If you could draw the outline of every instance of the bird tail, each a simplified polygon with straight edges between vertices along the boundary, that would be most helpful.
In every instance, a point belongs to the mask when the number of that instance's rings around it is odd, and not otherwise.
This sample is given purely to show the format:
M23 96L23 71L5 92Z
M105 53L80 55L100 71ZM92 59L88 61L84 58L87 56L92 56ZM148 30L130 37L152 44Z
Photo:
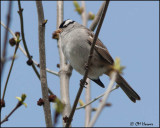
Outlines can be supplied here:
M122 76L118 74L116 82L126 94L130 99L132 101L133 101L135 104L136 100L140 100L140 97L131 87Z

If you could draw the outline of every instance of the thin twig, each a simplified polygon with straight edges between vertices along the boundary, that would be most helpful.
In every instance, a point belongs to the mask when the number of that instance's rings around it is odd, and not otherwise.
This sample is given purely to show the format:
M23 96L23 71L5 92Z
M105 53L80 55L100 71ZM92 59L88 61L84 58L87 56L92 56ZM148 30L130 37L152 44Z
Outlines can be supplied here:
M12 34L12 36L17 40L17 38L13 32L10 28L7 28L7 26L2 21L0 22L1 24L6 29ZM48 72L57 76L59 76L58 72L53 71L49 69L47 67L46 70ZM26 57L28 57L27 54L24 49L21 47L21 45L19 44L19 48ZM35 60L32 59L33 63L36 65L40 68L40 66L38 66L39 65ZM52 96L54 93L48 87L49 92ZM38 76L40 76L38 75ZM38 77L40 79L40 78ZM29 59L29 58L28 58Z
M24 30L23 19L23 12L22 14L23 10L21 7L21 5L20 0L18 0L18 5L19 9L18 13L20 17L21 31L23 44L26 52L27 54L27 58L28 56L29 60L32 60L32 58L29 52L26 42L24 34ZM34 64L35 63L32 63L32 67L36 74L39 79L40 79L40 76Z
M29 51L27 47L24 34L24 30L23 19L23 13L22 15L23 8L22 10L20 0L18 0L19 11L18 12L20 17L21 29L22 39L25 50L27 55L28 59L32 59L29 53ZM36 74L39 79L40 79L40 76L34 64L33 62L32 67ZM53 94L51 90L49 89L48 89L50 94Z
M106 90L105 94L102 100L99 105L97 110L94 116L93 117L93 118L89 124L88 126L90 127L94 127L93 126L95 123L100 114L104 107L106 103L106 101L112 89L112 85L113 86L116 79L117 73L118 72L114 71L111 73L111 79L107 89Z
M4 61L1 62L1 67L0 74L0 78L2 75L4 66L6 58L5 60L6 55L7 47L8 42L7 44L8 36L8 32L6 29L5 33L3 46L2 57L2 58ZM10 25L11 15L12 5L12 1L10 1L9 4L8 8L7 21L7 27L8 29ZM1 83L1 78L0 81Z
M94 31L98 23L102 13L103 9L105 5L105 1L104 1L101 6L93 21L92 20L92 24L90 26L90 30Z
M82 4L83 11L81 15L82 19L82 23L86 28L87 26L88 21L86 8L85 1L81 1L81 6ZM90 121L91 117L91 105L87 105L89 106L85 107L85 127L87 127ZM90 79L86 78L88 79L86 80L88 84L87 83L87 88L85 90L85 101L87 104L90 100L91 94L90 89L91 85L89 84L91 84Z
M38 16L38 24L39 40L39 47L40 63L40 77L41 83L42 95L44 102L43 108L44 110L45 117L46 127L52 127L52 122L51 113L50 104L48 98L48 89L46 73L46 64L45 47L45 25L43 23L45 19L44 18L44 13L43 8L42 1L36 1L37 12Z
M11 33L13 37L17 40L17 38L11 29L6 27L1 21L1 25ZM46 70L52 74L57 75L55 76L59 76L60 75L56 72L52 71L51 70L46 68ZM22 54L23 52L25 56L28 57L27 54L21 46L19 43L19 47L22 52ZM32 59L34 64L38 66L38 63L34 60ZM53 93L48 87L49 93L53 95ZM39 77L38 77L39 79L41 78ZM39 76L39 75L38 74L38 76Z
M8 121L8 119L18 108L22 106L22 102L19 101L15 107L16 108L12 108L14 109L3 119L0 123L1 124L7 121Z
M15 39L16 39L16 37L12 30L9 28L7 28L5 24L1 21L0 20L1 25L10 32ZM46 70L47 72L57 76L59 76L58 72L56 72L50 69L46 68ZM26 52L25 51L21 46L19 43L19 48L26 57L28 57ZM39 67L41 66L37 66L39 65L38 62L37 62L33 59L32 58L33 63L38 67Z
M0 21L1 25L8 31L10 32L12 36L16 39L17 38L11 29L5 25L2 21Z
M91 97L91 83L89 78L86 79L88 80L86 80L88 84L87 83L87 88L85 88L85 92L86 90L85 95L85 101L87 105L90 101ZM85 127L88 127L88 125L91 119L91 115L92 109L90 104L86 106L85 109Z
M90 51L90 52L86 68L85 74L83 78L80 83L80 87L77 94L76 98L74 102L74 104L72 108L72 110L70 114L69 119L68 119L65 127L69 127L72 120L73 116L75 112L76 107L78 103L80 96L83 90L84 85L85 85L88 74L89 68L93 54L94 48L95 45L100 31L105 15L108 7L109 1L106 1L103 11L103 12L100 19L97 30L96 31L93 41Z
M97 100L104 96L106 92L102 94L92 100L86 104L82 106L76 108L76 110L80 110L78 109L84 108ZM113 88L112 88L111 92L117 89L118 88L120 87L118 85L116 86ZM87 85L87 87L88 87L88 86Z
M81 1L82 6L83 10L83 11L81 15L82 19L82 24L87 27L87 23L88 21L86 9L85 1Z
M9 56L11 57L8 57L4 60L7 61L9 61L13 59L13 56ZM1 57L1 61L4 61L2 58ZM17 56L14 58L17 59Z
M5 94L7 86L10 76L14 62L16 54L18 47L19 43L17 42L13 56L11 64L8 75L7 76L6 83L5 81L5 86L3 92L2 101L4 101ZM1 108L2 108L2 107L1 106Z

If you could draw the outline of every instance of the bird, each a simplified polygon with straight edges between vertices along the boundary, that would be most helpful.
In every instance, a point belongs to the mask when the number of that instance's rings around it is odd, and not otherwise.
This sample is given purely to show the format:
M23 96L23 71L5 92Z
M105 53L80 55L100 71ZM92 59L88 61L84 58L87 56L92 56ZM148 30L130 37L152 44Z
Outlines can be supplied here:
M56 35L59 35L59 39L61 42L62 51L65 57L70 64L73 68L74 69L82 75L84 75L86 70L86 64L88 60L88 57L90 53L91 46L93 42L94 36L94 32L89 29L81 24L73 20L69 19L67 19L62 22L59 27L55 32ZM103 83L101 81L99 77L103 75L104 74L110 77L111 66L113 66L114 62L114 61L105 45L102 42L98 37L94 49L93 54L89 68L88 77L90 79L103 88L105 87ZM135 103L136 101L141 99L140 97L132 88L122 76L118 73L116 80L116 82L129 98L129 99Z

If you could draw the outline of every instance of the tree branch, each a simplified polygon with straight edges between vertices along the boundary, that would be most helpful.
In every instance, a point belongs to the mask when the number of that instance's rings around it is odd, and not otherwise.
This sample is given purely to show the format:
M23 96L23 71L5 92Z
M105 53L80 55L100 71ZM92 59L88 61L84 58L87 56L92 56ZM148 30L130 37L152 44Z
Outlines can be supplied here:
M32 59L29 53L26 43L24 33L23 20L23 13L22 15L23 8L22 10L20 0L18 0L19 11L18 12L20 17L21 29L22 39L23 43L27 56L29 60L33 60ZM40 76L34 64L33 62L32 67L36 74L39 79L40 79ZM49 93L52 94L53 94L51 90L49 88Z
M88 21L86 9L85 1L81 1L82 6L83 10L83 11L81 15L82 19L82 24L87 27L87 23Z
M98 23L102 13L103 9L105 5L105 1L104 1L101 6L93 21L92 20L92 24L91 24L89 29L93 31L94 31Z
M1 21L1 25L11 33L13 37L17 40L17 38L11 29L6 27ZM47 70L48 72L57 76L58 76L60 75L56 72L46 68L46 72ZM28 58L27 54L21 46L19 43L19 47L23 54ZM38 66L39 67L37 62L36 61L32 59L34 64ZM49 93L53 95L53 93L48 87ZM38 77L39 79L41 78L37 76L41 76L40 75L36 76Z
M15 39L17 39L17 38L11 29L6 27L6 25L1 21L0 20L1 25L10 32ZM59 76L58 72L53 71L50 69L46 68L46 70L47 72L57 76ZM19 43L19 48L24 55L29 59L26 52L25 51L21 46ZM38 64L39 66L38 62L37 62L33 59L32 58L33 63L38 67L39 67Z
M46 65L45 48L45 25L43 24L45 19L44 18L44 14L43 10L42 1L36 1L37 12L38 16L38 23L39 39L39 47L40 63L40 76L42 92L42 96L44 101L43 110L44 108L45 119L46 123L46 127L52 127L52 120L51 115L50 104L48 98L48 88L47 84L46 69Z
M86 28L87 26L88 20L86 8L85 1L81 1L82 6L83 10L83 11L81 15L82 19L82 23ZM89 106L85 107L85 127L87 127L90 121L91 115L91 105L87 105ZM91 84L90 79L86 78L88 79L86 80L88 84L87 83L87 88L85 88L85 101L87 104L90 100L90 94L91 96L90 89L91 86L90 85L90 82Z
M62 41L58 40L58 47L60 58L60 70L59 74L60 80L60 87L61 99L62 103L66 104L65 105L64 109L62 113L63 118L64 117L66 116L68 117L70 113L71 109L69 94L69 83L70 77L72 73L72 68L69 63L68 65L67 62L63 54L61 46L61 42ZM60 24L62 23L63 19L63 10L64 12L63 7L64 9L63 5L63 1L57 1L57 29L58 29ZM63 125L64 127L65 123L63 120Z
M27 106L26 105L28 104L24 103L24 102L26 98L26 94L22 94L21 99L19 96L18 99L19 97L18 101L19 100L17 104L9 114L3 119L0 123L1 124L9 120L7 119L19 108L23 105Z
M4 61L1 62L1 67L0 74L0 78L2 75L4 66L6 58L5 60L6 55L7 47L8 42L7 44L8 36L8 31L7 30L5 31L4 42L2 56L2 58ZM9 4L8 8L7 21L7 27L8 29L10 25L11 15L12 5L12 1L10 1ZM1 81L0 80L0 82L1 82Z
M90 127L94 127L93 126L95 123L100 114L106 103L106 101L112 89L112 85L113 86L116 79L117 73L116 71L113 71L110 76L111 78L110 82L104 96L98 107L98 108L93 118L89 124L88 126Z
M20 107L16 105L14 109L3 119L0 123L1 124L9 120L7 119Z
M88 127L89 121L90 123L92 109L90 104L86 106L85 109L85 127ZM85 95L85 99L87 105L90 101L91 97L91 86L90 82L91 84L90 79L86 78L88 79L86 80L88 84L87 83L87 88L85 88L85 92L86 90Z
M77 94L72 110L70 114L69 119L68 119L65 127L69 127L70 124L72 120L75 110L79 100L81 94L83 90L84 85L85 85L89 70L89 68L93 54L95 44L99 34L104 18L108 7L109 1L106 1L105 4L102 15L101 16L98 27L96 31L96 33L94 37L92 45L90 51L90 53L87 64L85 74L83 78L80 83L80 87Z
M84 108L94 102L99 99L105 95L105 93L104 93L99 96L95 98L86 104L82 106L76 108L76 110L78 110L82 108ZM119 85L117 85L113 88L112 88L111 92L119 88ZM87 87L88 87L88 86L87 85Z
M7 87L7 86L10 76L14 62L16 55L17 50L18 48L19 42L15 42L17 43L15 49L12 60L11 64L7 77L5 84L5 86L3 92L2 101L4 101L5 94ZM2 107L1 106L1 108L2 108Z
M30 60L32 60L32 57L31 57L28 49L26 43L24 34L24 30L23 19L23 13L22 15L23 9L22 10L21 5L20 0L18 0L18 3L19 9L18 13L20 17L21 31L23 44L26 52L29 59ZM32 63L32 67L36 74L39 79L40 79L40 76L34 64L35 63Z

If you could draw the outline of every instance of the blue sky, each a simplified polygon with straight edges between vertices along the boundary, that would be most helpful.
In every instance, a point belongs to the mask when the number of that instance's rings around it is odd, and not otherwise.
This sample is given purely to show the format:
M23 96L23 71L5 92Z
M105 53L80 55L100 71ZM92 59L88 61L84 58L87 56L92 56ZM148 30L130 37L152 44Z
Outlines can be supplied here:
M159 2L131 1L111 1L99 36L101 40L107 47L113 58L117 57L117 56L121 58L121 64L125 66L124 77L141 97L141 101L134 103L131 102L121 89L112 92L108 100L112 105L111 107L105 108L95 124L95 126L122 127L129 127L131 122L134 122L134 127L137 122L153 123L153 126L158 127L159 125L159 53ZM19 49L17 55L18 57L15 62L8 85L5 98L6 102L6 106L2 111L1 119L3 119L11 110L15 106L17 102L16 96L20 96L23 92L27 94L26 104L28 104L27 109L23 106L19 109L10 117L8 122L5 122L2 126L6 127L37 126L45 126L44 114L43 113L43 108L36 105L39 98L42 97L40 82L31 67L27 66L26 63L27 59ZM58 72L59 70L56 66L59 62L59 58L57 46L57 42L51 38L53 32L56 28L56 2L43 1L45 19L47 19L45 40L46 46L46 62L48 68ZM37 11L35 2L29 2L23 1L22 4L24 20L24 26L26 41L30 52L34 59L39 63L38 34L38 23ZM81 17L74 10L73 3L67 0L64 4L64 19L72 19L82 24ZM83 77L74 70L70 82L70 93L71 105L72 105L79 87L79 80ZM11 19L11 29L15 32L20 30L20 22L18 12L18 6L17 1L14 1ZM49 88L60 98L60 91L59 78L51 74L47 73L47 80ZM73 121L72 126L84 126L84 119L85 113L84 108L80 110L76 111ZM86 4L88 13L90 11L96 14L102 2L94 1L95 2L87 1ZM91 85L91 95L92 99L98 96L106 90L101 88L92 82ZM8 2L2 1L1 4L1 19L5 24L8 5ZM6 63L1 85L2 92L11 61ZM107 88L110 79L106 76L102 76L101 79ZM9 57L13 55L14 49L8 45L7 56ZM4 28L1 27L1 42L4 38ZM92 103L92 107L97 107L99 101ZM85 91L84 89L80 99L84 100ZM62 122L60 117L57 126L62 126ZM91 22L90 20L87 25L90 26ZM8 38L12 38L11 33ZM139 125L140 128L143 125Z

